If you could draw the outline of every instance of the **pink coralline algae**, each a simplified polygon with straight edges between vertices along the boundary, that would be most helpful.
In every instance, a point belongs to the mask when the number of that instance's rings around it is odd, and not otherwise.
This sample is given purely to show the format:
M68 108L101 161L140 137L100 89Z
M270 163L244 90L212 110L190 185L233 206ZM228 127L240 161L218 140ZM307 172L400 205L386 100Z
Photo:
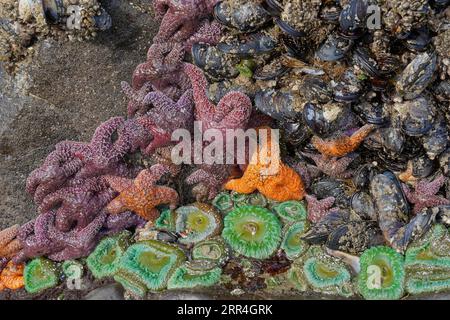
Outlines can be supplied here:
M450 204L450 200L438 195L437 194L445 182L445 178L442 174L432 181L429 181L425 179L419 181L415 183L415 190L411 192L410 188L405 185L402 185L405 194L407 198L410 203L414 204L413 212L416 214L420 213L423 209L437 206L442 205L446 205Z
M315 196L310 195L306 195L305 197L307 201L307 206L308 218L311 222L315 223L319 222L331 212L332 212L332 207L335 201L335 197L328 197L319 201Z
M155 107L148 111L146 115L138 119L138 121L152 136L152 140L143 151L147 155L151 155L155 149L165 147L173 143L171 139L172 133L177 129L186 129L192 133L194 120L193 115L193 103L192 90L187 90L177 102L174 101L164 94L160 92L151 92L143 99L147 104L151 104Z
M48 156L41 167L33 171L27 180L27 191L34 196L35 202L39 205L46 196L63 186L71 179L82 179L97 176L104 174L127 175L132 174L132 170L124 163L123 158L127 153L136 151L138 148L145 149L152 140L151 134L139 123L137 119L125 120L121 117L117 117L109 120L99 126L95 132L93 137L90 143L85 143L69 141L65 141L57 144L54 151Z

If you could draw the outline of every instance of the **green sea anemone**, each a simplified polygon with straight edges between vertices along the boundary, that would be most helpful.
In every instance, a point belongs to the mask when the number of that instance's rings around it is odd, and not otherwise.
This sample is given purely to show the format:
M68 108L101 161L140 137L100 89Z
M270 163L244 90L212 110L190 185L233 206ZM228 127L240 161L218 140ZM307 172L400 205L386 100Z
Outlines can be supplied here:
M176 231L184 236L178 241L183 244L191 244L219 235L222 229L222 218L218 212L211 206L199 203L196 203L191 205L181 207L176 210L177 215L176 224Z
M67 260L62 263L61 268L63 273L66 277L74 279L75 278L81 278L83 275L84 266L79 262L75 260Z
M280 244L281 240L281 224L277 217L267 209L255 206L245 206L240 208L235 209L224 218L224 229L221 235L233 249L244 256L259 259L264 259L269 257L276 251Z
M303 264L295 263L293 263L287 273L287 277L292 286L293 286L297 291L304 292L308 289L308 283L305 277L303 269Z
M57 264L52 261L42 257L31 260L25 265L23 278L24 277L25 288L27 292L32 293L37 293L53 287L57 285L59 280L60 271Z
M113 278L120 283L128 290L140 296L145 295L147 288L153 291L160 290L166 287L168 279L172 274L186 259L184 252L177 247L155 240L147 240L131 245L123 255L120 261L118 271Z
M234 208L234 204L231 196L230 193L226 192L221 192L216 196L212 202L213 206L221 212L223 213L227 213L230 211Z
M336 294L346 296L351 296L353 292L351 288L351 277L349 272L343 264L336 260L312 257L305 261L303 269L307 282L309 283L313 290L329 294Z
M295 289L302 292L309 290L320 293L330 295L337 295L347 297L354 295L354 290L350 273L347 268L340 260L326 254L320 246L312 246L301 256L294 260L288 273L288 279Z
M290 223L298 221L307 220L307 212L305 207L302 202L296 201L288 201L277 204L272 208L284 223Z
M163 210L158 218L155 222L155 223L154 227L157 229L166 231L170 231L174 232L176 228L176 214L173 210L165 209L167 210Z
M230 196L234 204L234 207L239 207L248 205L248 196L247 194L243 194L232 191L230 194Z
M225 242L222 237L215 237L215 238L202 241L195 244L192 250L192 258L195 260L206 260L211 261L217 264L217 265L221 265L225 264L228 260L230 256L230 250L228 246Z
M236 69L239 71L240 75L241 75L248 78L252 78L253 74L254 71L257 65L253 59L243 59L237 66L236 64Z
M421 278L411 278L406 281L406 286L407 292L411 294L430 293L436 293L450 290L450 273L449 273L443 277L445 278L439 279L436 278L426 279L422 274Z
M216 266L216 264L209 261L203 260L195 260L193 261L187 262L175 270L169 280L167 285L168 289L186 288L203 287L208 287L213 285L219 282L222 273L222 269Z
M285 252L287 256L290 260L293 260L305 253L308 248L308 244L305 241L301 240L301 236L308 230L309 226L307 220L302 221L298 221L291 224L285 226L283 232L283 239L281 247Z
M450 237L447 229L442 225L436 224L425 236L411 244L405 254L406 284L407 292L413 294L444 291L450 289Z
M360 260L361 271L358 276L358 288L361 295L366 299L374 300L376 299L387 300L398 299L402 297L404 292L404 284L405 274L403 257L392 248L383 246L369 248L361 255Z
M248 196L246 202L249 206L250 205L262 207L266 207L268 203L268 201L266 197L262 194L258 192L256 192L249 195Z
M128 231L124 231L116 235L105 238L100 242L92 253L88 257L86 261L88 267L94 277L99 279L101 278L113 276L117 270L122 255L130 244L131 233Z

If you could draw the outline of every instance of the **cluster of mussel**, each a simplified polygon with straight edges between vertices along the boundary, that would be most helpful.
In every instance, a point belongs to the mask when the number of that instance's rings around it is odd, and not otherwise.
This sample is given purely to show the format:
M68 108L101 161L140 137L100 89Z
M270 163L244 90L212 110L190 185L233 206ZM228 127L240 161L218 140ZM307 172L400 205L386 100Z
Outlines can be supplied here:
M450 15L449 1L375 1L361 0L339 1L304 0L280 0L252 1L224 0L214 7L214 18L228 29L218 45L195 44L192 49L193 61L216 83L211 86L209 94L213 100L220 99L229 89L241 91L253 98L256 108L275 119L283 133L281 137L287 158L298 167L305 168L310 179L309 192L320 199L335 197L340 214L327 216L307 235L310 242L326 241L331 249L360 253L370 245L380 244L386 239L392 247L403 253L410 241L422 234L438 219L448 219L448 200L450 184L448 178L448 110L450 98L450 84L447 68L449 49L448 43ZM391 21L394 14L397 18L396 23Z

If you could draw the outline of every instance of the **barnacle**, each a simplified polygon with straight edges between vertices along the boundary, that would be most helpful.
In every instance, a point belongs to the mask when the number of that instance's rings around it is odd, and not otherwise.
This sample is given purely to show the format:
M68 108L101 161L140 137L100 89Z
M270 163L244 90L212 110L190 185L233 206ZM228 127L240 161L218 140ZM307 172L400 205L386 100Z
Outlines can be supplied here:
M277 217L268 210L264 208L253 206L245 206L240 208L235 209L224 218L224 227L222 236L235 251L245 256L260 259L264 259L270 257L278 247L281 241L281 225Z
M222 273L222 269L209 261L203 260L193 260L195 261L185 262L181 267L177 268L169 279L167 285L168 289L185 288L204 287L208 287L213 285L219 282Z
M283 233L284 235L281 247L285 252L288 258L292 260L297 258L308 250L308 245L305 241L301 240L301 236L306 232L309 226L307 220L298 221L284 227Z
M227 262L229 258L231 253L229 247L221 237L215 237L215 238L204 240L195 244L193 248L191 253L194 260L206 260L214 262L218 265L222 265Z
M53 262L45 258L40 257L32 260L26 264L24 271L24 278L25 288L27 292L32 293L36 293L53 287L58 284L60 271L57 265Z
M186 259L184 252L180 249L176 247L159 241L151 240L146 240L132 245L127 250L122 257L119 264L118 271L113 278L120 283L128 290L140 296L144 296L148 289L153 291L160 290L166 287L169 278L176 268L180 266Z
M404 292L404 282L405 274L403 257L393 249L389 247L380 246L368 249L361 255L360 260L361 271L358 277L358 286L360 294L365 298L373 300L386 299L397 299L401 298Z
M86 261L88 267L96 279L97 278L101 278L113 276L118 268L119 262L123 254L129 245L130 241L131 233L127 231L123 231L117 235L105 238L100 242L92 253L88 257Z
M304 220L307 218L307 213L305 207L302 202L291 200L293 201L288 201L280 203L271 208L275 211L282 221L286 223Z
M182 237L179 241L184 244L191 244L217 235L221 232L222 226L222 219L219 213L216 212L212 206L206 204L194 203L194 204L176 209L177 218L176 219L176 231L182 235Z

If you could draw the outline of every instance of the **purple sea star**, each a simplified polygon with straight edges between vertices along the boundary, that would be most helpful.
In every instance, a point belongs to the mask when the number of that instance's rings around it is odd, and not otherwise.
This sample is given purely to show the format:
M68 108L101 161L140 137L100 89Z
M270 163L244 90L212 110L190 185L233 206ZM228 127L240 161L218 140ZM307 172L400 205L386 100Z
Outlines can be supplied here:
M27 180L27 191L34 196L35 202L39 205L47 195L57 190L66 184L69 179L82 179L97 176L104 174L129 175L132 171L127 167L123 161L123 157L129 152L133 152L139 148L145 149L152 139L152 134L139 124L139 119L135 119L125 120L121 117L115 117L100 125L96 130L90 143L85 143L69 141L64 141L57 144L54 151L48 156L41 167L33 171Z
M328 197L319 201L315 196L310 195L306 195L305 197L308 204L307 206L308 218L311 222L315 223L319 222L332 211L331 207L332 207L335 201L335 197Z
M313 160L316 165L318 169L327 175L333 178L340 179L347 179L352 177L353 173L352 171L347 171L347 169L350 164L357 156L356 154L352 154L340 158L330 157L325 156L321 154L317 154L302 152L302 155Z
M136 90L131 87L127 82L123 81L121 83L122 90L128 99L129 100L127 109L127 113L129 117L133 117L137 114L141 115L146 113L150 107L144 100L145 96L152 91L152 86L150 82L148 82L141 87L140 89Z
M216 21L211 22L207 19L203 21L203 22L196 33L191 36L185 43L184 47L187 52L190 52L193 44L198 43L203 43L212 45L216 45L219 42L223 35L224 28L221 24Z
M226 129L245 129L248 123L252 110L252 104L250 98L246 95L240 92L230 92L223 97L216 106L209 100L206 92L208 83L201 69L194 65L185 63L184 69L191 81L194 95L195 109L195 119L202 122L203 131L213 128L221 130L225 136Z
M147 131L151 133L153 138L151 142L143 151L145 155L150 155L158 148L167 146L173 143L171 137L174 130L181 129L186 129L191 132L193 128L193 103L192 90L188 90L184 94L176 103L162 92L152 92L147 95L144 100L147 104L152 104L154 107L138 120L141 125L146 128Z
M172 41L178 42L183 42L193 34L197 28L201 20L211 15L214 6L219 0L194 0L182 1L164 0L166 1L157 0L154 6L157 12L157 16L160 17L164 14L162 18L159 31L154 39L154 43Z
M189 185L195 185L192 191L194 196L198 202L202 202L213 199L222 189L224 184L229 178L231 174L232 170L234 166L230 165L202 165L202 166L190 174L184 181Z
M433 207L441 205L445 205L450 204L450 200L447 199L441 196L436 195L445 182L445 177L441 175L435 179L431 182L425 179L423 179L415 183L415 190L411 192L410 188L405 185L402 185L403 190L407 198L410 203L414 204L414 213L417 214L425 208Z

